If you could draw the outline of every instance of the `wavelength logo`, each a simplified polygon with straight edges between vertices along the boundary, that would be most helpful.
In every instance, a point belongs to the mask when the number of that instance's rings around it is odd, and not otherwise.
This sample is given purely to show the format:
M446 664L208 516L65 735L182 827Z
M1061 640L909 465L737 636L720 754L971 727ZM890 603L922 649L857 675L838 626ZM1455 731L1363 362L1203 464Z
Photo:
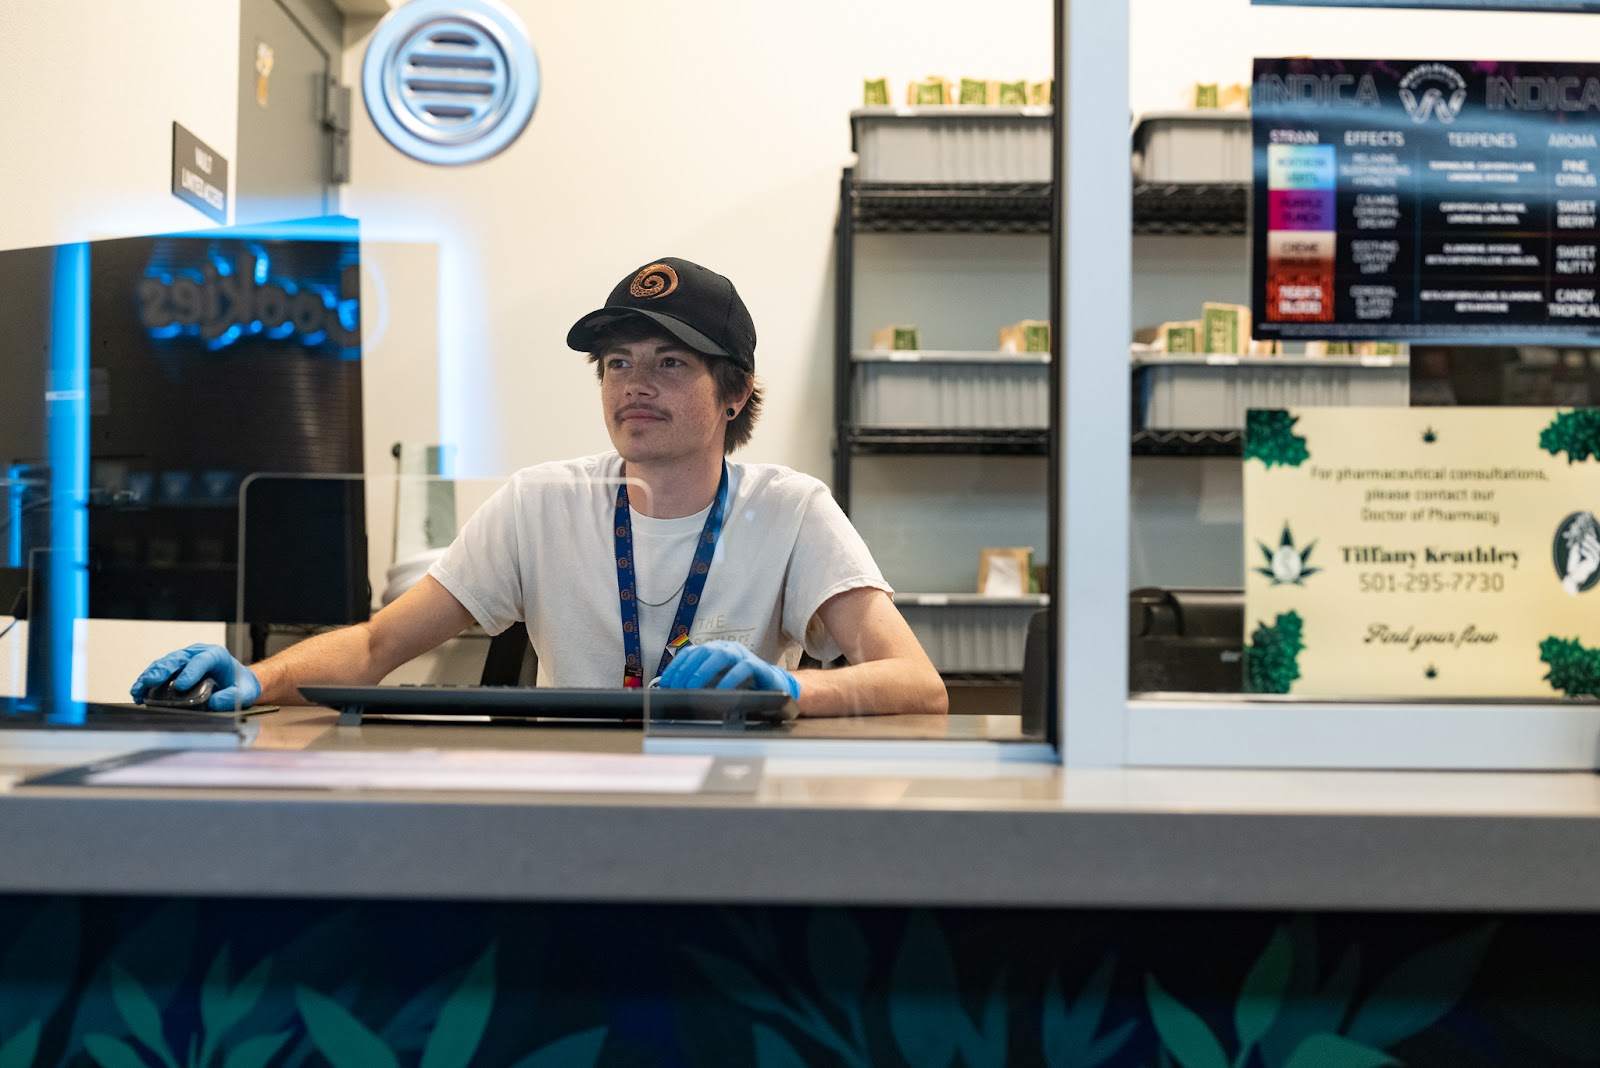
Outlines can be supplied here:
M1453 124L1464 106L1468 95L1465 79L1454 69L1442 64L1430 63L1415 67L1400 80L1398 91L1401 102L1413 122L1420 125L1436 116L1442 124Z

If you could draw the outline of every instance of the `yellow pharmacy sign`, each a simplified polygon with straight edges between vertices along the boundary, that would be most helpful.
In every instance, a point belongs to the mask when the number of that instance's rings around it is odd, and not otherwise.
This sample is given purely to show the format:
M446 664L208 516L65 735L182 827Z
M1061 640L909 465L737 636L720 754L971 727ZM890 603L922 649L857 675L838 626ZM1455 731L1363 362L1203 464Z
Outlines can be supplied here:
M1468 408L1307 409L1250 412L1245 448L1246 677L1248 690L1316 697L1552 697L1597 693L1600 681L1600 409Z

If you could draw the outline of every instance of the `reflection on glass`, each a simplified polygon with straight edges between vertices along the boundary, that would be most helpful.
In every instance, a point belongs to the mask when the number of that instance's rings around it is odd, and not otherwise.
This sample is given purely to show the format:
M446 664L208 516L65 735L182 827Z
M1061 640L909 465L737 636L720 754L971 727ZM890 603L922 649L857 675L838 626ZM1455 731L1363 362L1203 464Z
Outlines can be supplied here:
M778 466L723 458L735 429L741 445L758 408L733 334L703 344L726 354L708 357L635 307L694 286L698 266L676 259L646 266L621 283L577 346L595 359L601 413L619 451L529 469L488 485L446 478L437 446L419 462L402 448L396 476L350 473L363 459L357 242L349 225L319 236L219 231L205 236L119 239L63 249L0 253L0 273L24 304L7 303L6 365L16 371L0 438L5 514L0 594L31 631L29 662L8 668L4 687L31 708L142 704L186 711L236 711L318 697L303 686L376 684L406 678L475 688L498 681L501 718L526 699L546 718L613 716L662 727L846 736L1014 738L1043 724L979 708L957 731L948 724L945 686L923 649L948 637L909 616L937 607L939 625L1008 606L1018 620L992 649L987 620L976 620L962 647L974 669L1045 661L1038 566L1021 539L973 555L987 589L966 595L914 595L897 607L873 555L823 482ZM142 652L109 694L91 667L108 646L93 637L103 619L182 624L117 646ZM480 645L467 672L449 658L464 629ZM1019 514L1035 512L1036 486L1009 487ZM591 694L587 698L516 695L519 685ZM1046 684L1040 674L1028 693L1042 711ZM673 321L705 311L674 304ZM616 329L618 293L630 327Z
M1600 400L1600 354L1591 349L1532 346L1489 346L1478 348L1417 345L1413 350L1411 369L1411 404L1418 406L1483 406L1588 407Z
M1419 418L1402 443L1369 456L1368 517L1406 517L1402 526L1372 527L1362 537L1332 537L1332 512L1306 528L1279 524L1246 544L1240 459L1152 457L1135 466L1129 693L1303 693L1311 683L1295 678L1293 652L1311 639L1279 611L1245 617L1245 570L1261 573L1276 590L1327 581L1309 576L1331 564L1363 564L1351 617L1365 619L1370 642L1393 647L1406 637L1420 648L1437 648L1448 636L1478 645L1478 658L1495 653L1483 644L1508 634L1510 603L1461 604L1457 626L1442 618L1408 628L1424 606L1405 597L1433 599L1476 591L1532 596L1559 581L1568 594L1540 609L1543 630L1564 641L1579 640L1582 627L1561 629L1569 601L1579 606L1570 576L1587 566L1580 536L1562 543L1559 530L1579 529L1592 495L1560 488L1584 476L1585 446L1576 440L1575 468L1561 458L1536 483L1552 492L1525 500L1532 475L1567 438L1584 438L1579 417L1560 414L1592 405L1600 372L1593 349L1557 347L1415 345L1408 356L1409 408L1452 410ZM1459 693L1463 670L1436 657L1421 657L1413 673L1374 683L1370 697ZM1514 684L1525 699L1555 699L1574 694L1570 672L1546 671L1560 651L1541 647L1536 673L1549 673L1548 685ZM1425 508L1414 523L1460 520L1425 547L1402 545L1381 534L1410 536L1412 507ZM1298 419L1289 411L1272 413L1285 426L1273 431L1264 412L1259 426L1293 446L1318 408L1306 407ZM1437 477L1375 479L1389 467L1426 466L1429 455L1448 467ZM1545 408L1506 440L1498 408ZM1361 439L1380 435L1396 421L1376 411L1363 418ZM1469 686L1476 697L1509 696L1508 682ZM1455 408L1483 408L1465 439ZM1554 510L1538 530L1523 530L1530 511ZM1331 486L1322 503L1333 509L1337 491ZM1266 456L1269 443L1257 442L1249 452ZM1394 564L1415 549L1416 564ZM1529 547L1556 537L1555 548ZM1299 446L1279 458L1292 462Z
M1586 519L1594 507L1582 411L1596 402L1597 361L1586 347L1594 291L1569 280L1592 272L1594 203L1563 191L1591 184L1592 142L1539 110L1487 112L1448 64L1297 60L1257 60L1252 168L1230 175L1216 160L1248 162L1251 144L1198 133L1221 125L1212 111L1150 117L1146 140L1171 148L1187 130L1180 187L1136 189L1132 340L1134 456L1131 505L1129 693L1332 700L1506 698L1556 701L1594 689L1572 686L1585 645ZM1310 70L1382 85L1365 107L1293 99L1281 92L1280 74ZM1160 199L1171 213L1141 220L1138 204ZM1256 340L1232 327L1253 311ZM1458 81L1455 89L1426 88L1437 77ZM1484 174L1517 173L1498 187ZM1575 446L1574 464L1550 453Z
M941 674L954 720L922 727L943 738L973 722L1003 722L1013 738L1044 738L1042 676L1047 639L1032 628L1048 621L1049 511L1048 505L1049 331L1042 323L1049 311L1048 189L1019 190L942 184L953 175L929 173L888 145L863 141L862 161L845 175L840 215L838 422L833 488L895 592L894 603ZM999 109L962 127L965 165L986 167L987 178L1014 177L1021 163L996 146L1014 135L1046 157L1050 136L1048 115L1022 117ZM858 130L906 137L931 136L943 115L856 114ZM858 728L887 735L912 729L907 722L875 722ZM886 167L914 182L878 186Z
M350 220L325 220L293 238L268 230L220 230L201 236L134 238L0 252L0 356L8 386L0 395L0 609L9 609L10 648L0 644L3 684L14 713L37 711L61 721L110 716L101 706L122 703L127 681L107 692L89 662L99 619L227 623L237 597L238 491L245 474L259 470L344 470L361 459L357 242ZM26 641L26 663L15 653Z
M42 337L49 340L35 366L18 376L23 386L42 385L41 391L24 393L11 403L18 411L14 448L6 458L6 568L14 607L26 603L34 640L29 642L20 699L6 703L5 712L67 724L82 722L85 710L74 700L72 650L75 624L86 613L84 509L86 454L88 331L88 246L76 244L28 252L17 261L28 269L43 267L49 290L17 338L26 355ZM3 629L15 630L16 616Z
M825 700L822 734L860 712L900 724L886 730L892 737L934 732L929 716L882 716L883 706L849 704L849 676L831 667L842 651L821 622L829 613L787 612L786 605L807 596L825 601L835 578L817 577L812 594L792 569L763 563L772 553L809 559L802 550L779 544L753 498L777 473L729 462L724 522L706 551L704 536L716 505L678 518L660 517L649 485L621 475L621 457L604 455L531 467L505 480L460 480L431 476L250 476L242 487L239 623L252 638L248 669L262 689L253 699L275 704L304 698L350 711L348 721L462 722L471 719L648 725L681 734L702 730L788 735L805 707L790 686L815 686ZM368 561L383 603L362 631L305 625L317 612L338 611L369 583L344 550L364 510L368 545L394 545L396 552ZM618 568L619 505L626 508L633 546L628 569ZM245 676L242 664L220 650L215 672L219 686ZM702 555L710 566L697 593L686 580ZM694 608L687 641L674 641L685 604ZM320 584L306 583L308 556L320 552ZM637 615L622 611L629 573ZM979 736L1015 736L991 724ZM631 686L630 656L644 669ZM874 732L856 726L847 736L868 737Z

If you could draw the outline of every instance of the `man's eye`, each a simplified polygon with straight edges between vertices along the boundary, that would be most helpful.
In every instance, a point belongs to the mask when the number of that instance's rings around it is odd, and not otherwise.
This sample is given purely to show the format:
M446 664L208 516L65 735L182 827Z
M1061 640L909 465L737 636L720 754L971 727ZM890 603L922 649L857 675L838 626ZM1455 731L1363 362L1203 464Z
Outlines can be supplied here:
M620 370L626 366L626 361L619 358L612 358L607 360L606 365L607 369L612 370Z
M662 359L661 363L663 367L677 367L683 365L683 361L678 358L669 356Z

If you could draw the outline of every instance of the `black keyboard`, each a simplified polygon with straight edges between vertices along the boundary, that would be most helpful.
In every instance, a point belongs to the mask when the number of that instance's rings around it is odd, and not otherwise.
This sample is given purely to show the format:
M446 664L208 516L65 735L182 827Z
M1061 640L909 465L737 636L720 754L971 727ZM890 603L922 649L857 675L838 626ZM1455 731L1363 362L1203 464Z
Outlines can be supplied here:
M431 684L365 686L306 685L299 692L310 701L340 710L342 723L357 722L368 716L402 715L455 716L537 721L581 721L643 725L648 717L650 724L695 724L736 728L785 725L796 718L799 709L787 693L772 691L685 689L601 689Z

